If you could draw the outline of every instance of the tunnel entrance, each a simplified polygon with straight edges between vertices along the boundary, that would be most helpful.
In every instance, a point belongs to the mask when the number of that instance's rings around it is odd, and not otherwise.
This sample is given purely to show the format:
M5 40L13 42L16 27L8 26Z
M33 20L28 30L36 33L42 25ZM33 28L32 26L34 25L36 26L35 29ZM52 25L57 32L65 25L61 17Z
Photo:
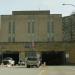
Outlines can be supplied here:
M53 51L49 52L50 51L46 52L42 52L42 63L46 62L46 65L64 65L65 63L65 52L63 51L55 51L57 52Z
M14 61L15 59L15 64L18 64L19 58L19 52L4 52L3 55L3 59L7 57L9 57L13 58Z

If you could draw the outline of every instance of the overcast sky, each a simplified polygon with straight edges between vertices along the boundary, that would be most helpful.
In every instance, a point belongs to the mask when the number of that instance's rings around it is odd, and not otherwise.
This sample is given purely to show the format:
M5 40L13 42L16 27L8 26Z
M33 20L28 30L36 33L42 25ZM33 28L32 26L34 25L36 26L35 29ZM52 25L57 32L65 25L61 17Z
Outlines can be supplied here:
M63 6L61 5L64 3L72 4L75 5L75 0L0 0L0 15L11 14L13 10L14 11L18 11L17 10L21 11L22 9L22 11L25 10L50 10L51 14L62 14L64 16L70 15L74 10L75 12L75 7L69 5Z

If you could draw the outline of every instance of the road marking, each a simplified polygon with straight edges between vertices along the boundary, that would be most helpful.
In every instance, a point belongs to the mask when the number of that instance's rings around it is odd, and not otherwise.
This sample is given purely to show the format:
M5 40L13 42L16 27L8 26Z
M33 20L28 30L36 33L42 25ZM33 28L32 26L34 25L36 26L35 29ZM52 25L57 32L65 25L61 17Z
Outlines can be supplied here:
M47 75L46 72L46 70L42 70L39 74L40 75Z
M42 67L40 73L37 75L48 75L48 71L47 67Z

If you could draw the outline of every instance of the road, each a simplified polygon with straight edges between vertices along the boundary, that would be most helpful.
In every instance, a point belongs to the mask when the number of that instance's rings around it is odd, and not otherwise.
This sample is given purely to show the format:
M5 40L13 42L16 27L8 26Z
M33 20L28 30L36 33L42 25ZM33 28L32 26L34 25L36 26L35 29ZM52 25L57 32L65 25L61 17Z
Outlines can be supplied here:
M0 67L0 75L75 75L75 66L46 66L46 67L32 68L18 67Z

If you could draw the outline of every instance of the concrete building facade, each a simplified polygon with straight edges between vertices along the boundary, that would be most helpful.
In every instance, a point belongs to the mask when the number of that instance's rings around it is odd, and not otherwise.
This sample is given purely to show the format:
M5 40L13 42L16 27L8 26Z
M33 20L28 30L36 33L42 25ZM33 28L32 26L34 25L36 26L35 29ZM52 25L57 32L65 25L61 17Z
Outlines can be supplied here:
M38 11L40 13L37 13L37 11L32 11L35 12L33 13L32 14L30 10L29 14L30 12L31 14L28 15L27 13L29 12L28 11L25 11L26 12L27 12L26 14L24 12L23 10L24 15L23 13L22 15L19 10L18 12L20 13L17 15L17 11L14 11L12 15L2 15L1 18L1 32L2 36L0 37L3 39L0 39L0 42L33 42L31 41L40 42L55 41L61 41L63 40L62 33L62 19L60 14L50 15L50 13L48 10L47 12L45 11ZM46 12L47 13L42 14L42 12ZM59 27L59 31L58 29ZM15 13L16 12L16 15Z
M64 41L75 41L75 22L74 18L75 20L75 15L74 14L66 17L63 17L63 24L64 36Z
M63 40L66 41L71 41L71 33L72 35L71 28L71 21L70 16L66 16L68 17L63 17L62 21L63 19L63 26L64 36Z
M63 19L63 25L64 37L64 41L67 42L71 43L73 45L69 45L72 47L68 49L69 57L69 62L75 64L75 50L74 45L75 47L74 41L75 43L75 14L72 14L72 15L64 17L63 17L62 21Z
M26 52L31 51L32 51L33 48L35 52L36 50L37 52L42 54L42 59L44 56L44 52L49 53L49 52L54 54L57 55L58 58L55 59L59 60L57 59L62 59L61 62L61 64L64 59L65 61L64 51L65 53L63 45L59 47L62 47L60 48L59 48L58 44L50 44L53 42L62 42L63 40L63 32L62 15L60 14L50 14L50 11L49 10L45 11L46 10L42 11L44 10L40 11L42 10L38 11L14 11L13 10L12 15L1 15L0 19L0 23L1 27L0 32L1 36L0 37L0 49L3 54L3 58L4 57L10 56L14 58L16 62L18 62L20 60L25 60ZM52 60L52 58L50 58L47 60ZM53 57L51 56L46 56L48 57ZM16 56L17 58L16 60L15 58ZM57 60L56 63L58 64ZM46 58L45 56L45 59L48 59ZM60 57L62 58L59 58Z

